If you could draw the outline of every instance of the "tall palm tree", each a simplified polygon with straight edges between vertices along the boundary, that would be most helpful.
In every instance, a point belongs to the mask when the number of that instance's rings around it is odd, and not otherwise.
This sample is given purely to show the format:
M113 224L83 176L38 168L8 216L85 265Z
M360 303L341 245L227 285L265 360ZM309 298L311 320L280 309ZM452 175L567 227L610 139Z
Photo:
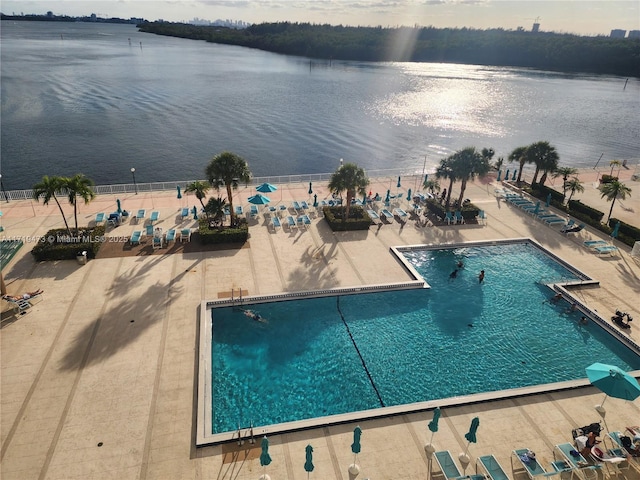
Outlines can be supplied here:
M566 196L566 192L568 188L567 186L568 176L574 175L578 173L578 171L576 168L568 167L558 167L553 171L552 176L553 178L562 177L563 179L563 196L567 197Z
M225 214L226 199L224 199L218 196L217 198L210 198L204 210L207 216L213 221L215 225L221 226L222 225Z
M601 184L599 187L600 192L602 193L601 198L607 197L607 200L612 202L608 217L607 222L608 223L611 217L614 205L617 198L624 200L630 194L632 190L624 184L615 179L614 181L607 183Z
M187 185L185 189L185 193L194 193L196 197L200 202L204 211L206 212L205 204L203 203L203 199L205 199L207 195L210 186L209 182L197 180Z
M449 207L453 183L458 179L457 175L456 166L453 159L453 155L445 159L440 159L440 165L437 167L435 175L438 179L449 179L449 186L447 192L445 203L445 209Z
M494 153L493 149L483 149L481 153L476 151L475 147L468 147L455 153L452 157L457 177L461 182L460 191L460 195L458 199L458 205L462 205L463 199L467 184L469 180L473 181L478 176L485 176L490 170L490 160Z
M565 189L571 192L567 202L571 201L572 197L576 192L581 193L585 191L585 189L581 181L577 177L573 177L565 182Z
M610 176L613 176L613 173L614 167L618 166L618 174L620 169L619 167L622 165L622 162L618 160L611 160L610 163L611 169Z
M69 202L74 208L75 231L78 233L77 206L78 198L84 200L85 205L95 198L96 195L92 188L95 185L93 181L82 174L77 174L72 177L64 179L64 189L67 194Z
M532 187L536 183L539 172L542 170L543 174L540 180L540 185L543 185L546 180L548 172L556 170L558 165L559 157L555 147L551 146L548 141L539 141L528 146L525 154L529 163L533 163L537 166L531 183Z
M230 210L231 225L235 225L235 216L233 204L232 189L237 190L240 181L246 185L251 181L251 174L247 162L243 158L236 154L229 152L222 152L212 158L205 171L209 182L212 187L219 191L222 186L226 186L227 197Z
M343 216L342 220L344 223L349 216L351 201L357 194L362 196L366 195L366 189L370 182L366 174L365 170L352 163L345 163L338 168L331 176L328 186L331 192L340 195L342 191L346 191L346 201L343 205Z
M526 155L527 147L517 147L509 154L508 159L509 162L519 162L519 170L517 178L517 183L521 182L522 173L525 163L529 163Z
M54 176L50 177L45 175L40 182L33 186L33 199L39 202L42 197L43 204L47 206L52 198L57 205L59 209L69 236L72 236L71 231L62 208L57 198L56 194L64 194L64 186L65 178L58 176Z
M493 167L494 170L499 171L501 170L503 165L504 165L504 158L502 157L498 157L498 158L494 164Z

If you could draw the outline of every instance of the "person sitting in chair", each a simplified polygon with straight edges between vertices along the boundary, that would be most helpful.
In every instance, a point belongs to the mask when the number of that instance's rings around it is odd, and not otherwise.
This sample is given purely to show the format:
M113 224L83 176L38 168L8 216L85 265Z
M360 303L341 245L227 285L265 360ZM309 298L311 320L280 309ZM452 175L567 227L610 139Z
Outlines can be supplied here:
M6 300L13 301L27 300L43 293L43 290L39 289L31 292L27 292L21 295L16 296L10 295L4 295L2 298Z

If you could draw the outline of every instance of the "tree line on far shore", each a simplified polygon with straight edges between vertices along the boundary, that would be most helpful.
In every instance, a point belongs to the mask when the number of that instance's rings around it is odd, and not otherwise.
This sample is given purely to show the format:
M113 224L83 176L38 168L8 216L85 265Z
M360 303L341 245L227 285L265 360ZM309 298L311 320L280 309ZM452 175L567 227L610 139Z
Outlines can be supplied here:
M430 62L522 67L565 72L577 72L640 77L640 39L619 39L601 36L592 37L544 32L531 32L496 29L481 30L464 28L404 27L397 28L336 26L286 22L257 24L241 30L209 26L197 26L179 23L152 22L138 25L141 31L155 34L208 41L215 43L244 46L277 53L329 60Z

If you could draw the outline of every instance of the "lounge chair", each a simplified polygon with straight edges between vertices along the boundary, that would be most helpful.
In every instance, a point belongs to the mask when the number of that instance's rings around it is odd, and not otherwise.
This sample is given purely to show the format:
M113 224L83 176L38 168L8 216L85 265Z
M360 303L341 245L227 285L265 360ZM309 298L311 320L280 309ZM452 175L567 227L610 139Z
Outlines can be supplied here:
M290 215L286 217L287 223L288 226L290 230L296 228L297 228L296 220L295 220L293 216Z
M446 212L445 219L446 220L448 225L449 225L452 223L456 223L455 217L453 216L451 212Z
M130 244L133 245L139 245L141 240L142 235L142 231L141 230L137 230L133 232L131 237L130 240Z
M619 450L626 457L631 454L627 448L626 448L621 439L623 433L619 431L613 431L608 433L608 437L609 436L613 442L615 447L614 450ZM640 463L640 457L633 456L632 458L636 463Z
M257 217L259 212L258 211L258 207L255 205L251 205L250 208L250 216L253 218Z
M395 208L393 212L397 215L402 219L404 219L408 217L408 215L405 211L400 208Z
M187 217L189 217L190 213L189 208L187 207L183 207L181 211L181 215L183 219Z
M154 226L151 224L149 224L145 226L145 233L147 236L151 236L154 235Z
M562 233L565 233L565 231L570 229L574 227L575 223L576 222L572 219L569 219L569 220L567 223L561 230Z
M171 229L166 232L165 239L167 243L175 241L175 237L176 231L175 229Z
M139 209L136 216L135 217L137 222L141 221L139 220L144 220L146 214L146 210L144 209Z
M235 214L236 216L240 216L244 214L244 211L242 206L240 205L234 207Z
M102 212L97 214L95 220L95 224L98 225L104 222L105 220L105 213Z
M307 227L312 224L310 217L306 214L302 216L303 218L303 222Z
M281 227L281 223L279 218L277 216L273 216L272 219L272 223L274 230L278 231L276 230Z
M530 451L529 449L518 449L513 451L513 454L511 458L512 464L512 470L513 468L513 458L515 457L522 466L531 480L535 479L535 477L539 477L548 473L535 457L533 458L528 455Z
M451 455L449 451L439 451L435 452L433 457L439 468L442 473L446 479L453 479L461 476L461 474Z
M121 215L117 213L111 213L109 216L107 221L108 225L115 227L119 226L121 222Z
M163 238L160 236L154 236L152 242L152 246L154 250L159 249L163 247Z
M494 455L485 455L477 458L476 463L476 473L478 473L478 465L480 465L486 476L490 480L509 480L508 476Z
M575 234L583 230L586 226L586 224L582 223L576 226L574 222L574 225L570 227L567 228L565 225L561 231L561 233L568 234Z
M626 452L618 448L604 450L597 445L591 448L591 455L594 460L602 463L608 471L610 467L615 470L616 474L620 471L630 469L630 463L626 457Z
M300 202L300 206L301 206L303 210L308 210L309 208L309 207L306 201L302 201Z
M559 216L555 215L551 215L543 218L541 219L548 225L552 225L563 224L567 223L565 219Z
M596 470L600 469L601 465L592 465L587 460L576 448L572 443L564 443L556 445L555 444L554 457L556 449L561 455L561 456L571 469L585 480L594 480L597 476Z
M182 229L181 232L180 238L181 242L190 242L191 233L191 229L189 228L185 229Z
M302 207L299 202L295 201L293 201L292 204L292 208L297 212L302 210Z
M589 241L584 241L583 244L584 246L590 249L594 249L598 247L601 247L609 245L609 242L608 242L604 240L587 240Z
M2 298L10 304L16 314L21 314L25 313L25 311L33 306L32 300L41 298L41 293L37 294L39 295L34 295L29 298L24 298L16 299L12 298L5 294Z
M456 211L455 213L455 217L456 223L460 224L464 224L465 222L465 220L463 216L462 215L461 211Z
M369 209L367 212L369 216L374 223L378 222L380 219L380 218L377 213L373 210Z
M279 206L279 210L281 215L285 212L289 211L287 206L282 204L282 205Z
M393 220L394 216L393 215L390 211L386 209L382 209L381 212L384 217L388 220L390 221Z
M595 252L600 255L601 254L608 254L612 256L616 255L618 251L618 247L611 245L607 245L603 246L598 246L594 248Z
M158 221L159 219L159 212L157 211L153 211L151 214L150 218L150 222L152 223Z

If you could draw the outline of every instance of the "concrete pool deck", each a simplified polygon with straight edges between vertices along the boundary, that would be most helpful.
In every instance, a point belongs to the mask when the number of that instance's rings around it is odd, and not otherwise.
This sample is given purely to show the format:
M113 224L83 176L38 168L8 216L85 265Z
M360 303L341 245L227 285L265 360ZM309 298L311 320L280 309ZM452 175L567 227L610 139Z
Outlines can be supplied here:
M311 227L293 231L268 229L263 217L250 227L249 245L241 249L97 259L80 266L74 261L35 263L29 253L33 245L27 242L3 271L9 294L40 288L45 290L44 298L24 315L16 317L3 301L1 340L1 475L3 479L90 479L179 478L256 479L260 477L259 446L238 449L234 444L195 448L198 321L201 302L229 296L232 290L252 295L408 281L407 273L389 252L391 246L530 237L595 279L601 286L580 289L575 296L608 319L615 309L627 310L639 321L640 265L623 245L618 256L596 256L581 245L588 238L607 238L588 228L579 237L567 237L493 196L495 184L470 184L465 195L488 213L488 224L419 228L413 220L370 228L367 232L332 233L321 220L313 219ZM464 436L473 417L479 416L478 444L471 444L469 473L475 472L475 457L493 452L512 479L527 478L521 470L511 471L510 452L517 448L531 448L545 467L551 466L553 445L571 440L571 429L602 420L593 408L604 396L593 386L442 409L440 428L432 440L437 450L450 450L454 458L468 446ZM429 473L423 448L431 434L426 427L433 414L424 412L358 422L362 430L362 452L357 456L361 479L425 479ZM265 471L274 479L304 479L305 445L313 445L315 469L310 479L348 479L355 422L270 436L271 465ZM2 204L4 237L31 240L63 224L56 206L20 201ZM193 197L177 200L173 192L120 196L124 209L159 210L161 227L194 226L196 222L179 218L181 207L197 205ZM608 398L606 424L613 431L640 424L640 403ZM633 195L614 208L613 216L638 225L640 208L640 182L626 181ZM114 196L101 196L88 205L80 205L79 224L90 222L97 212L115 211ZM292 184L280 189L284 203L309 199L308 184ZM582 201L608 213L608 205L596 190L587 185ZM127 223L108 233L127 237L137 226ZM374 180L370 190L385 194L390 179ZM252 189L242 187L233 197L245 205ZM326 185L313 185L319 199L329 196ZM639 480L640 474L633 467L624 476ZM402 190L414 187L412 178L405 179ZM628 335L640 342L635 324Z

